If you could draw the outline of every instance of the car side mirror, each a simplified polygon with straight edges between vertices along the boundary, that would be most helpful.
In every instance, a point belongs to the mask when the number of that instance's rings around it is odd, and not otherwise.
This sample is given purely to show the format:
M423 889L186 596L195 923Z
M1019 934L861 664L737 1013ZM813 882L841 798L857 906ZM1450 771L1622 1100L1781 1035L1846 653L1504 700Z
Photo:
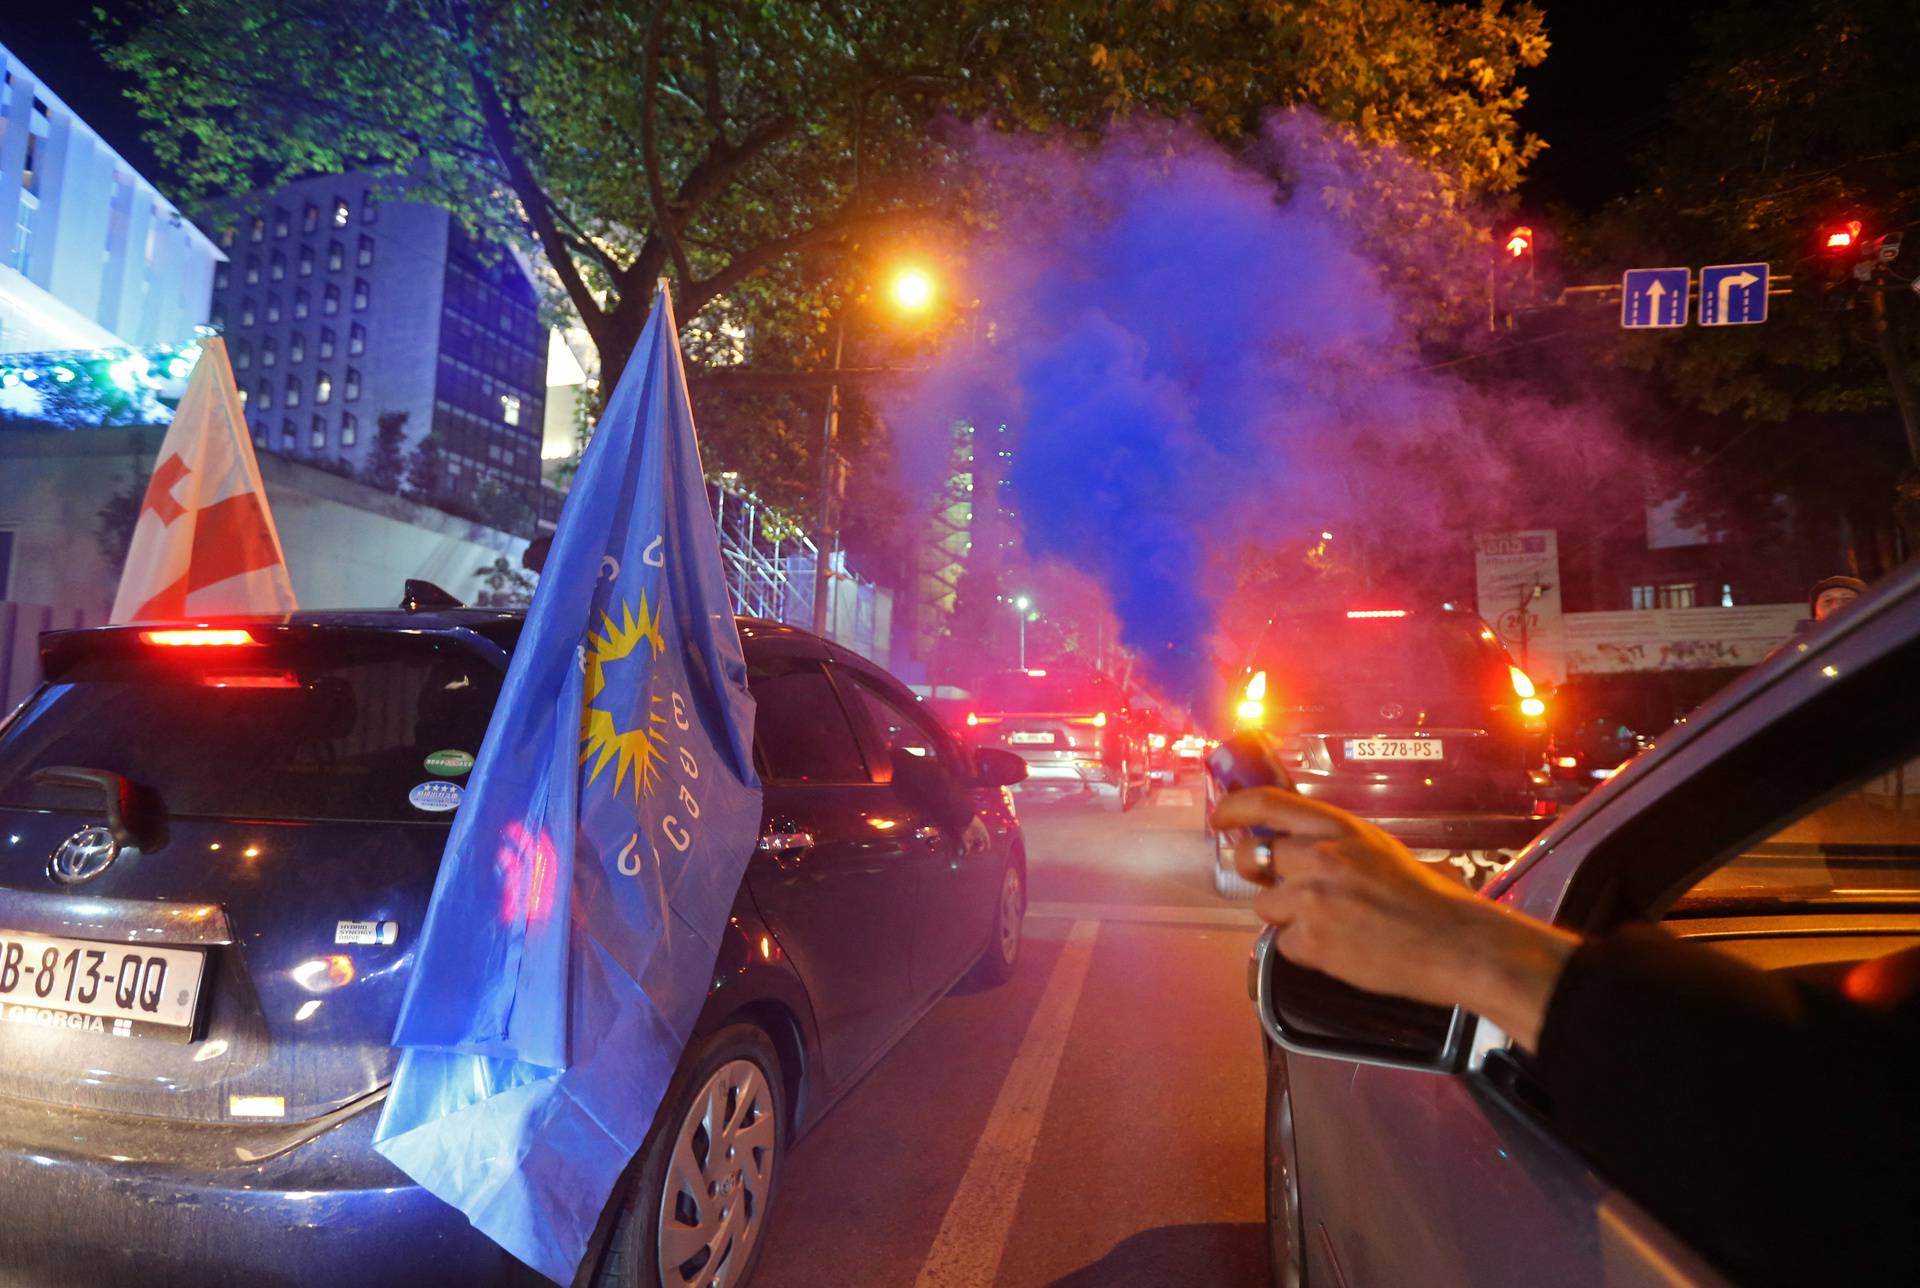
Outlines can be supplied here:
M1276 948L1277 929L1269 926L1258 938L1252 953L1249 982L1260 1023L1270 1039L1289 1052L1422 1072L1453 1073L1460 1069L1467 1028L1466 1012L1360 990L1323 973L1291 963Z
M997 748L979 748L974 750L975 785L983 787L1010 787L1025 780L1028 774L1027 763L1017 754Z

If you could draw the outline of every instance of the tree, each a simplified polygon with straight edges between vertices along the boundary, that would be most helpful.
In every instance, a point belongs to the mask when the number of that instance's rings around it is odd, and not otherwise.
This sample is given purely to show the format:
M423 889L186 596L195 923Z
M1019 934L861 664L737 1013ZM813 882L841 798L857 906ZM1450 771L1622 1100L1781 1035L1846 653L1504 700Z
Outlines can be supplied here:
M537 578L536 574L513 565L504 557L497 557L492 563L476 569L474 575L481 579L482 587L477 597L476 606L486 608L525 608L530 605Z
M400 493L407 471L406 430L409 413L402 411L388 411L378 414L375 438L363 471L364 482L381 490L396 494Z
M364 169L391 177L409 196L444 203L475 229L509 241L530 235L598 348L603 388L611 388L646 322L657 277L671 276L683 325L705 313L753 327L757 347L779 328L815 341L806 357L817 367L821 312L839 309L852 292L804 266L809 257L869 252L926 220L970 217L966 190L936 123L948 118L1090 133L1127 112L1193 116L1222 139L1248 138L1271 107L1312 103L1364 143L1395 142L1463 195L1510 190L1538 143L1518 136L1514 76L1546 52L1540 14L1530 6L1440 4L1427 0L1223 0L1177 5L1158 0L882 0L859 6L617 0L203 0L190 6L153 0L107 51L131 77L158 156L200 196L235 194L317 171Z
M412 499L429 504L435 504L442 500L447 490L447 482L444 457L436 432L430 430L408 456L405 479L406 494Z

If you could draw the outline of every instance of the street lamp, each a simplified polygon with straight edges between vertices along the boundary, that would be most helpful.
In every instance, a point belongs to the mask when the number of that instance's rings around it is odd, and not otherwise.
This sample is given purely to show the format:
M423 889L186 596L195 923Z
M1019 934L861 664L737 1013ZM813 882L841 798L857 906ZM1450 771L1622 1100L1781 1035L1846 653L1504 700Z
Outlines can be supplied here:
M1029 596L1023 594L1013 598L1012 605L1016 611L1019 627L1019 669L1024 672L1027 668L1026 643L1026 627L1029 621L1037 619L1037 613L1031 612L1031 601Z
M830 586L830 556L838 541L835 466L840 397L838 380L829 385L828 405L823 429L817 521L816 526L816 561L813 592L812 630L823 637L827 633ZM916 266L905 266L895 271L889 282L887 293L897 310L907 315L923 312L930 306L936 293L932 277ZM842 367L845 331L845 308L836 311L834 348L831 372L838 373Z

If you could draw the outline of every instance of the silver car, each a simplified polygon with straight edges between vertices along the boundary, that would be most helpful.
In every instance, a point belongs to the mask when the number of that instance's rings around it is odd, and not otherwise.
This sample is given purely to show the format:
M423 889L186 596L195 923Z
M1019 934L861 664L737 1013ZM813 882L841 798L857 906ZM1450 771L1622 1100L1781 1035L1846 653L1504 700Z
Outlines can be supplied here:
M1588 932L1646 919L1766 969L1822 975L1920 942L1920 608L1920 570L1910 569L1732 685L1536 840L1486 895L1519 910ZM1249 972L1267 1048L1268 1223L1276 1284L1367 1285L1722 1285L1703 1256L1592 1169L1558 1132L1545 1099L1532 1093L1526 1059L1497 1027L1474 1015L1359 993L1285 963L1262 937ZM1781 1104L1781 1114L1818 1114L1819 1106Z

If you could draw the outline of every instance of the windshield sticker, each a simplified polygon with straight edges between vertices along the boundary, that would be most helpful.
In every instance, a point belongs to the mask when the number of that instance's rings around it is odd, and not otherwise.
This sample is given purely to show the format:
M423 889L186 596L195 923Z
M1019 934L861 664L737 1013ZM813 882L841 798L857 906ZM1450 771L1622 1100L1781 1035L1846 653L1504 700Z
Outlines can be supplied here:
M367 945L390 946L397 942L399 926L395 921L341 920L336 923L335 945Z
M455 749L434 751L425 758L424 766L427 771L433 774L447 777L465 775L474 767L474 757L466 751Z
M432 781L416 785L409 792L408 799L415 808L430 812L444 812L456 809L460 803L465 790L458 784L444 781Z

